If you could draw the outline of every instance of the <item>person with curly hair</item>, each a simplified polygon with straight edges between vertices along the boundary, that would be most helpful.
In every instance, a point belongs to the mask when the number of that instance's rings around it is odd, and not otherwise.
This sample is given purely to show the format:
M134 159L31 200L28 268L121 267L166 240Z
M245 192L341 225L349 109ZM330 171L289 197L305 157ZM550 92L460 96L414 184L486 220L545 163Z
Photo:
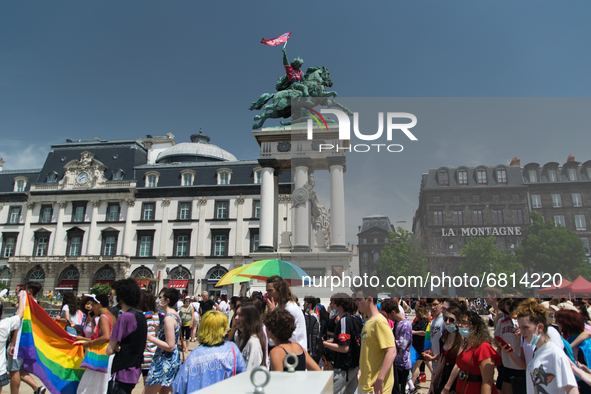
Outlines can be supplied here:
M185 394L192 393L235 375L246 371L245 361L237 345L233 342L224 340L228 323L228 319L225 313L211 310L205 313L200 323L197 338L199 345L181 366L172 385L172 391L176 394Z
M290 341L296 328L295 320L290 312L284 309L278 308L264 315L263 320L267 330L267 335L274 342L275 346L270 353L270 371L287 371L284 367L284 360L287 355L291 353L296 355L297 359L297 365L295 369L298 371L310 370L319 371L320 367L310 356L306 350L300 343Z
M463 351L456 357L456 365L453 370L447 383L442 391L442 394L449 394L452 385L455 380L456 386L455 392L465 394L482 394L486 393L497 394L497 389L494 383L494 372L495 366L501 365L501 357L494 349L491 344L492 339L490 335L485 321L475 312L469 311L461 314L458 326L459 333L465 340L465 345Z
M566 354L550 339L548 332L547 309L535 302L525 302L516 309L521 335L526 342L535 348L533 358L527 365L526 381L527 387L527 393L535 393L578 394L579 390L574 374L570 367L571 363ZM511 350L504 346L502 352L511 354Z

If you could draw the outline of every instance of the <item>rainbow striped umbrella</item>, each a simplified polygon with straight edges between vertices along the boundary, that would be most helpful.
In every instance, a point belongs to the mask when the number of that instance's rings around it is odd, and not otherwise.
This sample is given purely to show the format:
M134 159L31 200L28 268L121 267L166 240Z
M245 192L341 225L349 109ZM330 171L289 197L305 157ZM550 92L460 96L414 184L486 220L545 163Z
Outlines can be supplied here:
M236 283L257 279L260 280L265 280L272 276L278 275L292 285L302 284L302 278L309 275L304 270L293 264L286 261L275 259L269 260L261 260L233 270L224 275L215 286L222 286L227 284Z
M228 272L216 283L215 287L225 286L231 284L245 282L250 281L255 279L247 277L238 276L240 272L247 268L248 264L234 269Z

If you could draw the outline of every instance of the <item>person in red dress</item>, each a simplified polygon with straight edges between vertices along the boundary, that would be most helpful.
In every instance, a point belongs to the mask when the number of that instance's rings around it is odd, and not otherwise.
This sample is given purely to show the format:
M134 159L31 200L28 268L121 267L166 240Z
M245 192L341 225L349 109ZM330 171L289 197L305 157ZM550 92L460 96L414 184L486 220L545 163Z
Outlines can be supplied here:
M460 334L465 338L465 342L464 350L457 356L456 364L446 385L441 394L448 394L453 382L456 381L456 387L455 389L458 394L497 394L497 390L494 382L494 372L495 366L501 365L501 357L494 349L491 344L492 339L485 322L477 313L470 311L462 313L458 327Z

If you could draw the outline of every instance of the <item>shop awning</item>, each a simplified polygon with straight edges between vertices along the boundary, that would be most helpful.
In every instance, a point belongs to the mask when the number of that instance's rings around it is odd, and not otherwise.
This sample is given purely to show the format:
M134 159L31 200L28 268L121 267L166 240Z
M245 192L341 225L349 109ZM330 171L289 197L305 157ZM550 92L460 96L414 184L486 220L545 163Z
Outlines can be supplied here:
M113 283L114 280L102 279L95 281L95 284L109 284L109 285Z
M188 281L189 280L170 280L168 287L169 288L180 289L184 289L187 287Z
M55 289L56 290L72 290L77 286L78 280L62 280Z

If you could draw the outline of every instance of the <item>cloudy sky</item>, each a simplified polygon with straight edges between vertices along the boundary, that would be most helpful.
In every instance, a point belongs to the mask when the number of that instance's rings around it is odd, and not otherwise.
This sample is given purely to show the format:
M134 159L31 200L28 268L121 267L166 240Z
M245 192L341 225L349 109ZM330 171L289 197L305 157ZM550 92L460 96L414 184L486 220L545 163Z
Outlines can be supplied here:
M244 160L258 157L258 147L251 133L253 113L247 107L263 92L274 92L274 82L283 74L281 49L260 44L261 38L273 38L291 30L292 36L287 47L289 57L302 56L306 66L327 66L340 97L396 97L395 108L420 112L416 142L404 142L405 152L384 157L349 155L346 178L348 215L348 241L353 242L360 217L376 213L388 214L392 221L411 220L417 205L421 174L434 167L502 163L518 155L523 163L555 161L563 163L571 152L580 161L589 160L588 99L563 99L586 97L591 90L590 2L520 1L323 2L279 2L115 1L87 2L61 0L57 2L0 2L0 156L6 160L5 169L40 168L50 145L70 139L121 139L173 133L181 143L201 128L218 145ZM317 181L318 194L328 197L327 186ZM448 99L462 97L479 99Z

